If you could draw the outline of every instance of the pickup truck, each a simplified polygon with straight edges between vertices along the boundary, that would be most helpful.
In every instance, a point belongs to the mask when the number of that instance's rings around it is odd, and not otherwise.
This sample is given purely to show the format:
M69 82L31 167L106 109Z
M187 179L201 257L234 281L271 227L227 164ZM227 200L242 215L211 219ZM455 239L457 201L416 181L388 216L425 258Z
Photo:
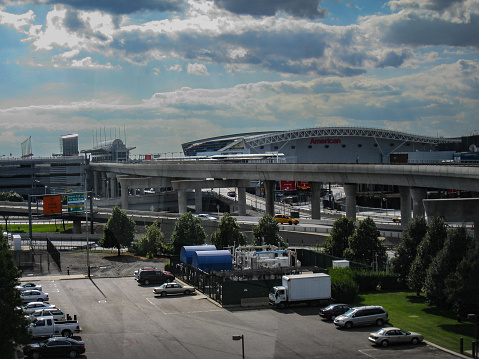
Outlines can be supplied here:
M74 333L80 333L81 329L78 323L79 322L75 320L59 321L54 321L53 316L42 316L44 317L39 317L33 322L29 325L28 330L33 337L49 337L57 335L60 335L64 337L72 337Z

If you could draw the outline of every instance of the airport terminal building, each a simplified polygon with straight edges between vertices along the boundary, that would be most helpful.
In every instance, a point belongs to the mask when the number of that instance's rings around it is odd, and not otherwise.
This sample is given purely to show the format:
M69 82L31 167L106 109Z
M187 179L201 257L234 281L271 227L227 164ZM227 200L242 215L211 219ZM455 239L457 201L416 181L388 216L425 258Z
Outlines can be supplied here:
M182 144L183 151L185 156L194 156L217 157L221 155L226 159L230 156L239 158L254 155L270 155L273 159L288 163L429 163L452 161L459 162L457 152L477 152L479 145L479 136L473 136L454 138L433 137L423 136L388 130L353 127L325 127L282 131L245 133L228 135L196 140Z

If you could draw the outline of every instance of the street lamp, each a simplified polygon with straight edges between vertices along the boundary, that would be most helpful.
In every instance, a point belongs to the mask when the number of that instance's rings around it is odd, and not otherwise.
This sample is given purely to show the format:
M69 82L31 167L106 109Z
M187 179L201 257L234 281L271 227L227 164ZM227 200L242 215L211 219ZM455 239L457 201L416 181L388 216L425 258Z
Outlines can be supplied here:
M244 335L233 335L232 338L232 340L236 341L241 340L242 342L242 357L243 359L245 358L244 345Z

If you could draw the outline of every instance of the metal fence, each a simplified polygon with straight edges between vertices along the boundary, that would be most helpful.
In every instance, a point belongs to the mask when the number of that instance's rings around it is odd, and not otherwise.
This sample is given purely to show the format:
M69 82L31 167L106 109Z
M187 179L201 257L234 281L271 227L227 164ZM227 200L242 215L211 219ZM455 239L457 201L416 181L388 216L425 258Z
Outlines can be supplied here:
M50 255L54 261L57 265L61 273L61 258L60 253L59 251L51 241L47 237L47 250Z

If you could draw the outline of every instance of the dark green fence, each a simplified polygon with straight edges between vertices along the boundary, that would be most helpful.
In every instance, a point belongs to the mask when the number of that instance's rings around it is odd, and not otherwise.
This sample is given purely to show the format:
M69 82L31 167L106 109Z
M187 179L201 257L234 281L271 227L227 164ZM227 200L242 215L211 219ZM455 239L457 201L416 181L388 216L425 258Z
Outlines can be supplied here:
M272 288L275 286L281 285L283 279L270 279L272 280L228 281L222 282L222 305L240 305L242 299L249 298L256 298L267 297Z
M333 267L333 261L345 259L306 249L296 249L297 254L298 258L301 262L301 266L306 267L310 267L315 266L324 269L328 268ZM370 269L370 267L366 265L359 263L350 261L349 264L350 268L357 269Z

